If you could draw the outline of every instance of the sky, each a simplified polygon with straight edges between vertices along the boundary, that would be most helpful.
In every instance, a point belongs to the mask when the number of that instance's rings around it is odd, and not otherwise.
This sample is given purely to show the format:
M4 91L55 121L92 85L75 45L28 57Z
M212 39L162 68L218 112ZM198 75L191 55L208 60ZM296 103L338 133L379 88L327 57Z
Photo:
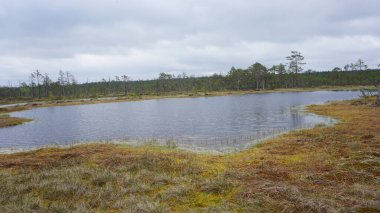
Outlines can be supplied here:
M293 50L301 51L305 58L305 69L327 70L363 59L370 68L375 68L380 62L380 0L216 0L26 0L0 0L0 85L16 84L20 81L28 81L29 74L37 69L43 73L48 73L55 81L59 70L72 72L79 82L96 81L126 74L133 80L156 78L160 72L177 74L185 72L190 75L203 76L218 73L226 74L232 66L239 68L246 68L257 61L269 67L275 64L286 63L286 56Z

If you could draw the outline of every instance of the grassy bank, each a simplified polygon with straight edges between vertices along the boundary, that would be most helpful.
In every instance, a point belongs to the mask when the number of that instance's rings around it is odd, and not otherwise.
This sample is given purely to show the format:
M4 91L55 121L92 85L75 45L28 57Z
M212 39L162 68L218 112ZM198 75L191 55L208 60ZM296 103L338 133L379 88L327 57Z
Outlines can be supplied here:
M26 123L32 121L32 119L25 118L11 117L11 116L6 113L8 113L30 109L33 107L31 106L22 106L18 107L2 108L0 108L0 128L14 126Z
M205 97L222 96L233 95L256 94L279 92L297 92L316 91L320 91L324 90L326 91L349 90L372 89L376 87L366 86L326 86L324 87L302 88L297 88L265 90L228 91L214 92L201 92L185 94L179 93L170 93L163 95L150 95L136 96L122 97L104 98L82 99L68 99L60 100L40 99L32 101L30 100L0 100L0 104L6 104L29 103L25 105L15 106L4 108L0 108L0 127L12 126L24 123L30 121L30 119L19 118L9 117L4 114L18 111L27 110L38 107L66 106L75 105L93 104L104 103L121 102L136 101L149 100L171 98L190 98Z
M50 212L91 211L108 212L124 210L128 212L166 212L170 211L185 212L193 211L220 212L224 211L259 212L263 211L324 212L348 211L367 212L380 211L380 108L374 106L374 99L356 101L348 101L308 107L310 111L340 119L341 123L332 127L320 126L310 130L294 131L242 152L225 155L214 155L198 154L162 147L132 147L120 145L102 144L83 145L65 149L52 148L29 152L6 155L0 155L0 212L18 212L23 211Z
M31 119L22 118L10 117L9 115L5 114L0 114L0 128L5 127L18 125L31 121Z

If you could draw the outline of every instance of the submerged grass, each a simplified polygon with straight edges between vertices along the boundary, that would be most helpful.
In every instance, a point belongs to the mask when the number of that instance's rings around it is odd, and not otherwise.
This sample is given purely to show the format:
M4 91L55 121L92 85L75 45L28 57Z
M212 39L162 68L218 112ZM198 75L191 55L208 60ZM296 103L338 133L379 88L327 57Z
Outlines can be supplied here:
M120 211L133 212L278 212L335 212L340 211L373 212L380 211L380 108L373 106L374 99L363 99L358 101L349 101L310 106L310 111L340 119L340 123L332 127L319 126L314 129L290 132L244 151L225 155L212 155L191 153L171 148L147 147L132 147L123 145L101 144L80 145L65 149L51 148L28 152L0 156L0 212L72 212L116 212Z

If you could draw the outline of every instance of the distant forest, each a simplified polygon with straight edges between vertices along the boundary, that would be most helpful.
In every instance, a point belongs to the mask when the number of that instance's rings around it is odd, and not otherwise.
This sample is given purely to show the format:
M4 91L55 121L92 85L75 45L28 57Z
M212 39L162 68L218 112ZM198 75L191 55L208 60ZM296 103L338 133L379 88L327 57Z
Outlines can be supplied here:
M113 96L130 96L153 95L162 95L172 93L181 94L187 94L199 92L209 92L235 90L259 90L285 88L298 88L328 86L363 85L378 85L380 81L380 69L369 69L363 60L359 59L357 62L345 65L343 68L336 67L330 71L318 72L310 70L303 71L304 59L300 52L292 51L290 56L286 57L289 63L274 65L268 68L258 62L245 69L232 67L227 75L215 74L211 76L201 77L188 76L186 73L175 75L164 73L160 73L157 79L151 80L142 80L136 81L132 80L126 75L105 79L99 82L83 83L78 83L73 74L69 72L59 71L59 76L57 80L51 79L47 73L43 74L38 70L31 73L29 77L29 82L23 82L16 86L6 86L0 87L0 98L9 100L16 99L26 99L30 100L47 99L82 98L91 98Z

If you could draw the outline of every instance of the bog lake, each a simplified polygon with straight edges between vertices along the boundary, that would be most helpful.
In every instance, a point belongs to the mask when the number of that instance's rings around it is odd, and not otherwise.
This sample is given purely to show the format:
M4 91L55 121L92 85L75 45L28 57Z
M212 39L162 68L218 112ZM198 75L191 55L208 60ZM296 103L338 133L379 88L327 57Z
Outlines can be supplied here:
M137 101L68 106L46 107L12 113L11 116L31 118L32 122L22 125L4 128L0 128L0 149L27 149L31 147L41 147L53 145L64 145L92 141L128 141L132 143L168 143L200 150L213 150L217 151L240 150L269 137L285 132L296 129L310 128L318 124L330 125L336 123L334 119L309 113L304 110L304 106L312 104L322 104L326 102L358 98L360 93L356 91L316 91L314 92L295 92L252 94L229 96L191 98L173 98Z

